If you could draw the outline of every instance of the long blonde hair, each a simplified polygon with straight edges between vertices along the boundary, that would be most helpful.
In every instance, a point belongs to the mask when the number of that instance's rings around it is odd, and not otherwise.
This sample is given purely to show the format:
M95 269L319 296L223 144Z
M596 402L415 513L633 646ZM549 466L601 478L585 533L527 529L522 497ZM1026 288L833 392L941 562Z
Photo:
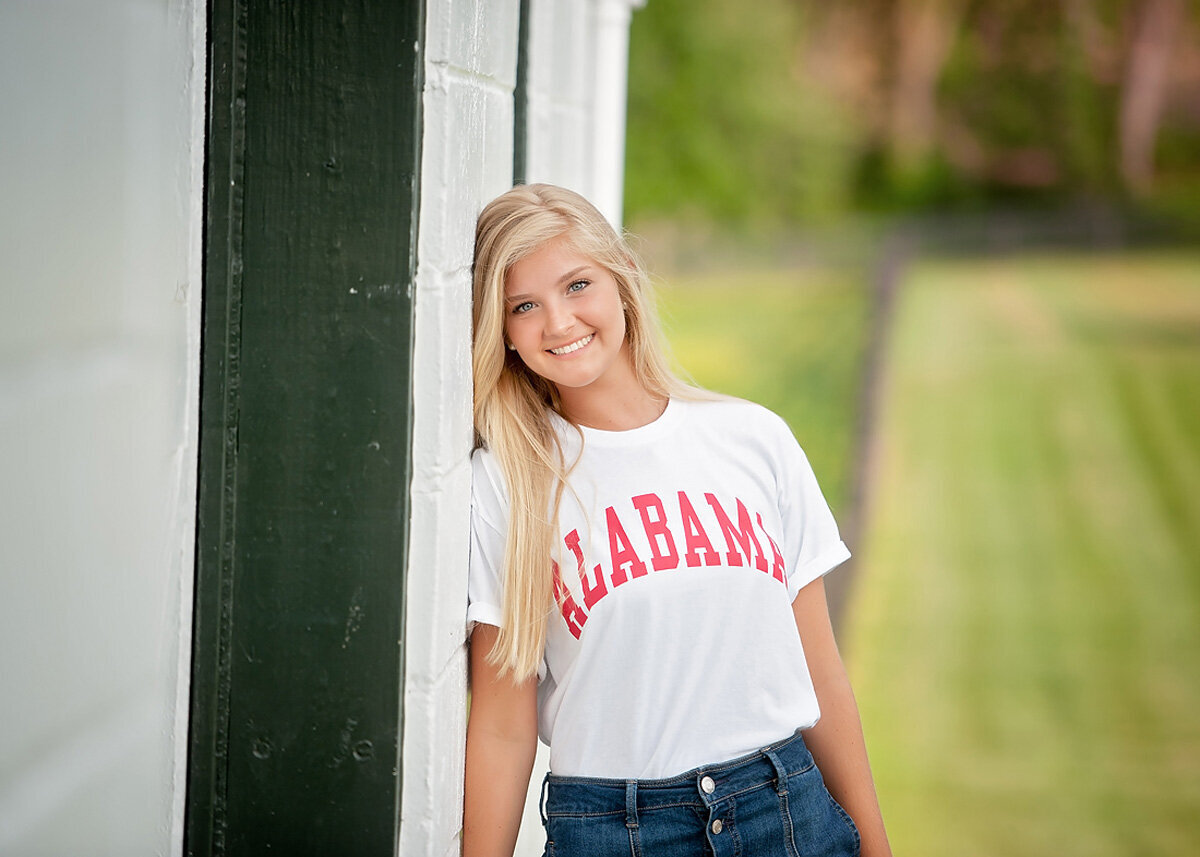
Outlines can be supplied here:
M556 387L527 368L515 351L505 348L505 278L513 265L562 235L572 248L612 273L625 308L626 338L635 375L649 394L663 398L693 391L671 372L662 344L646 273L626 242L588 201L573 191L547 184L517 185L488 204L477 221L473 278L473 342L474 420L478 444L486 447L499 461L507 486L510 509L503 566L504 592L500 633L488 660L519 681L535 674L544 648L547 617L553 606L551 562L558 509L572 463L567 463L549 414L562 412Z

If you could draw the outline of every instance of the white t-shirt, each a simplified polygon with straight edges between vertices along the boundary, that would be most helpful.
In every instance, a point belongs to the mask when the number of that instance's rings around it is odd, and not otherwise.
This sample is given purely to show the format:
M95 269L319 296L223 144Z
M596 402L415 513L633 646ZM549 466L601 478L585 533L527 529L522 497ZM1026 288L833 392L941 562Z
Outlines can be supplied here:
M583 451L561 503L555 554L556 582L567 594L550 616L538 691L539 733L550 748L551 771L557 775L621 778L661 778L748 753L816 723L820 713L790 604L801 588L850 557L806 458L784 421L765 408L737 399L701 402L672 399L658 420L630 431L612 432L583 428ZM509 504L500 465L491 452L475 452L468 621L500 626L503 582L500 578ZM556 417L568 463L580 448L579 431Z

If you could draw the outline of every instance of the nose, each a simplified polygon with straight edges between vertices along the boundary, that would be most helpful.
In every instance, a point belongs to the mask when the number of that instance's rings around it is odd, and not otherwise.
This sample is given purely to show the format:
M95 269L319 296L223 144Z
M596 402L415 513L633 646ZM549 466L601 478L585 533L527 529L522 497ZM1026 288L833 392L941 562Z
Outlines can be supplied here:
M553 301L547 304L545 335L549 338L558 338L569 332L575 324L575 317L569 306L562 301Z

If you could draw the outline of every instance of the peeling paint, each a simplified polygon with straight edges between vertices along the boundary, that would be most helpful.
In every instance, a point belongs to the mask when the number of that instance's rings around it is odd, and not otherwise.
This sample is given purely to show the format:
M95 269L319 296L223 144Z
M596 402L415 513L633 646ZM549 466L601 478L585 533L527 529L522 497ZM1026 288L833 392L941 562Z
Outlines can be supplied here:
M347 717L339 735L338 747L330 762L330 767L337 768L352 755L351 743L354 731L358 724L358 719L351 717Z
M362 587L357 587L352 597L347 616L342 647L344 649L348 648L351 638L360 629L365 612L363 606L363 592Z

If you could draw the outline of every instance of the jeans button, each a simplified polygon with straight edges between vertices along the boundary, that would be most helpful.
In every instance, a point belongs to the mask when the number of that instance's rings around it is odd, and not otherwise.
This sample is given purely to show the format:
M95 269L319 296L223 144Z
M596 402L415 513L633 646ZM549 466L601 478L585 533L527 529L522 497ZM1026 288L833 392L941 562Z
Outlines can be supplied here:
M722 821L718 818L713 821L711 825L711 830L713 834L720 834L723 829L723 825Z
M701 789L707 794L712 794L715 789L715 781L709 776L704 776L700 783Z

